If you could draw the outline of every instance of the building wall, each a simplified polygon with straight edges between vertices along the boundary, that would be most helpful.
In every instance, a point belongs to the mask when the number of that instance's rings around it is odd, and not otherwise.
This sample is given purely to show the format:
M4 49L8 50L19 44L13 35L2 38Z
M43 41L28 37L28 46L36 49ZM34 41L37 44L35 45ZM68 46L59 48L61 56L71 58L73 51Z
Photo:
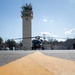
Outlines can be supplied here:
M32 36L32 23L31 19L32 21L31 17L22 17L23 21L23 49L27 49L27 50L31 48L32 46L32 42L31 38L28 38Z

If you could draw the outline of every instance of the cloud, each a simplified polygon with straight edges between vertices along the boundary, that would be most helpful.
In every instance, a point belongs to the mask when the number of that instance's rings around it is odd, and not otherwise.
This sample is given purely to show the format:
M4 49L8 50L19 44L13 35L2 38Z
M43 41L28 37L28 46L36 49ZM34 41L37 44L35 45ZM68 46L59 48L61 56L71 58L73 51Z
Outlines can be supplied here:
M62 41L64 41L62 42L66 41L66 38L62 38L57 35L49 33L50 32L41 32L42 35L44 35L44 34L49 37L53 38L59 41L59 42Z
M56 39L60 42L61 41L63 41L63 42L67 40L65 39L59 38L61 39Z
M75 33L75 29L71 29L67 31L65 31L65 34L74 34Z
M55 37L53 38L58 37L60 36L53 34L52 34L48 32L41 32L42 35L44 35L44 34L50 37Z
M47 22L49 20L45 18L45 19L42 20L45 22Z
M43 22L49 22L51 23L55 20L53 20L48 17L43 17Z

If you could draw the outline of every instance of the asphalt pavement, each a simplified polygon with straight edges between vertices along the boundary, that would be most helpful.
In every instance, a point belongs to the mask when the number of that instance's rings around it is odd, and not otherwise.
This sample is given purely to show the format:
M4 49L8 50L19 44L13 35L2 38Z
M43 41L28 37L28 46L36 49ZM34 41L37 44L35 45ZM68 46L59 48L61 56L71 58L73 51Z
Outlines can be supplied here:
M21 50L17 50L19 51L0 51L0 66L2 66L6 64L21 58L28 55L29 54L31 54L37 51L37 50L25 50L27 51ZM75 50L39 50L41 52L46 55L60 58L70 60L75 61Z

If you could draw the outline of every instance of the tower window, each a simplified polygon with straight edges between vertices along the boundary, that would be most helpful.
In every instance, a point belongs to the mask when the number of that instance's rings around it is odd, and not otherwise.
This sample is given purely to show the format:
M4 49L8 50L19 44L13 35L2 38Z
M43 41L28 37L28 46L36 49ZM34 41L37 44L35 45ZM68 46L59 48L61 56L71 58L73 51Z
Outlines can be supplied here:
M26 21L28 21L28 18L25 18Z

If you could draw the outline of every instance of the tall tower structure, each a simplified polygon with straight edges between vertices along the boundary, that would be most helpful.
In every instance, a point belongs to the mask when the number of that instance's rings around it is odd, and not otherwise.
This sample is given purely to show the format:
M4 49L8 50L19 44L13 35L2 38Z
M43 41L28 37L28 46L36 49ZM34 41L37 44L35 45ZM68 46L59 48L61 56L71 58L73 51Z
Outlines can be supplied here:
M23 27L22 25L23 29L23 49L27 50L31 48L32 46L32 39L30 38L32 35L32 23L33 13L31 4L27 4L27 2L25 6L22 6L22 12L21 10L22 16L21 15L22 19L22 23Z

